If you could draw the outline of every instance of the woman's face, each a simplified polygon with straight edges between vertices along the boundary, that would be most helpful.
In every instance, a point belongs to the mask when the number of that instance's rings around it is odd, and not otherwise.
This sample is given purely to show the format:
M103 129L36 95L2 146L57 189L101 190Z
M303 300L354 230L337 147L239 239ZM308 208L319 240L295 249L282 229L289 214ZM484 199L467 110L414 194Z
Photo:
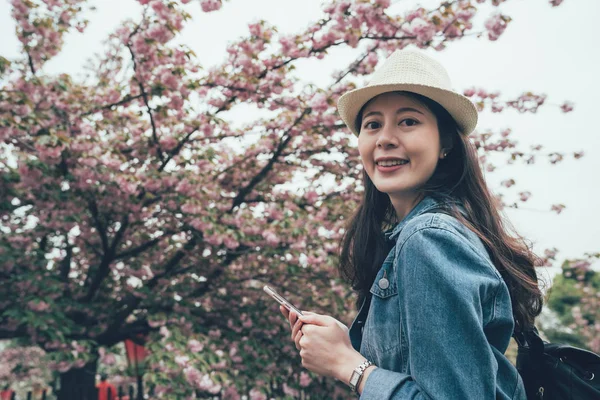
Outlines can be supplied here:
M396 92L380 94L370 101L363 111L358 141L358 147L362 162L368 175L378 190L388 194L394 205L403 199L413 199L417 192L431 177L443 152L436 117L428 108L409 95Z

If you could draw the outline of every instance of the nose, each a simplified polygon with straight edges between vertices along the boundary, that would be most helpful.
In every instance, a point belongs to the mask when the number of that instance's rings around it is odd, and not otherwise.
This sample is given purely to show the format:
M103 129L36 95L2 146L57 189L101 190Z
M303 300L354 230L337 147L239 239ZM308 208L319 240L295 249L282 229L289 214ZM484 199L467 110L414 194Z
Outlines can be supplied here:
M377 139L376 144L378 148L393 148L398 146L398 139L391 129L389 128L389 124L385 124L387 125L381 130Z

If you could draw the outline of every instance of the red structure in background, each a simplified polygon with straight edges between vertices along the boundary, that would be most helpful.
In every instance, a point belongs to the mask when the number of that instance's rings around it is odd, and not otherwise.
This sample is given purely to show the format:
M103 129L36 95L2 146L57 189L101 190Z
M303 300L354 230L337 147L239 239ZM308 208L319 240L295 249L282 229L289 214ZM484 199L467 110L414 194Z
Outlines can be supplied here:
M137 400L144 400L143 382L142 378L144 372L145 362L148 352L144 346L146 339L146 335L139 334L133 339L125 339L125 346L128 364L135 372L137 379Z

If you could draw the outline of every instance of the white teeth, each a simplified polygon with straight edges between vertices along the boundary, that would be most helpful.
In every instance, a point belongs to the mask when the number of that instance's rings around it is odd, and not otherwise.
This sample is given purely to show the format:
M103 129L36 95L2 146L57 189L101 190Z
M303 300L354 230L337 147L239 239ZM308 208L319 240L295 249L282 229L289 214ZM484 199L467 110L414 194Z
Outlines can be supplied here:
M387 167L399 165L402 165L408 163L408 160L387 160L385 161L381 161L377 162L377 165Z

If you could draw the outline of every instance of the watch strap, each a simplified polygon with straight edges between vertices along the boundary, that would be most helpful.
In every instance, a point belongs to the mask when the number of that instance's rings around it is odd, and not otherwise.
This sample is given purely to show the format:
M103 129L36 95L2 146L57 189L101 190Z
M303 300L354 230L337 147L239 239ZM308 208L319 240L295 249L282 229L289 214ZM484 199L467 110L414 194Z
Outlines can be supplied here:
M373 365L371 361L367 360L366 360L354 369L349 382L349 385L352 391L356 393L362 379L365 370L372 365Z

